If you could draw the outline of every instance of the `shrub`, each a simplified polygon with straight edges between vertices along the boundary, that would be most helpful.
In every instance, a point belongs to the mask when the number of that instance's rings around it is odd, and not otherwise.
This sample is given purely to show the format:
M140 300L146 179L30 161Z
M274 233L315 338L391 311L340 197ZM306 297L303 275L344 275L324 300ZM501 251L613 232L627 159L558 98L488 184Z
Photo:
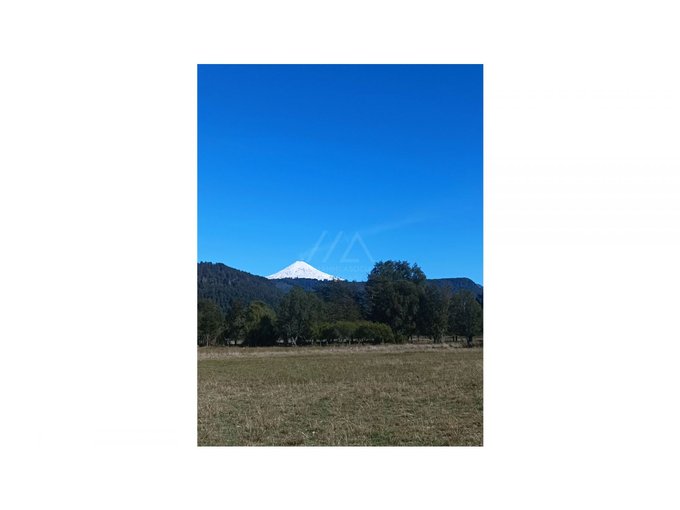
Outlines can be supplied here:
M357 322L356 338L362 341L368 341L375 344L388 343L393 341L393 335L390 327L385 324L366 321Z

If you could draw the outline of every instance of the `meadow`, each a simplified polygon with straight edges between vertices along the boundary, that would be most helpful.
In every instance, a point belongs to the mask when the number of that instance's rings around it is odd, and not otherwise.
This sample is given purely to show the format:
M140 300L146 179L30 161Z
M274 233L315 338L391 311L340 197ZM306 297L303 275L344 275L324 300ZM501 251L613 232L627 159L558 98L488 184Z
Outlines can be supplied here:
M483 441L483 350L479 347L461 348L459 343L429 344L247 348L231 347L202 347L198 349L198 446L296 445L353 446L481 446Z

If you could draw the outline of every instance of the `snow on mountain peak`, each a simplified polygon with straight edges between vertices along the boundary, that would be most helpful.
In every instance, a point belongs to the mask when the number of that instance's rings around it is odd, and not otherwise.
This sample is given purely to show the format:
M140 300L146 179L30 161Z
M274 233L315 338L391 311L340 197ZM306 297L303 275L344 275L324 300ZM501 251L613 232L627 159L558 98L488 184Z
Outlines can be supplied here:
M278 272L266 277L269 279L296 278L303 278L319 280L342 280L342 279L320 271L303 261L295 261L295 262Z

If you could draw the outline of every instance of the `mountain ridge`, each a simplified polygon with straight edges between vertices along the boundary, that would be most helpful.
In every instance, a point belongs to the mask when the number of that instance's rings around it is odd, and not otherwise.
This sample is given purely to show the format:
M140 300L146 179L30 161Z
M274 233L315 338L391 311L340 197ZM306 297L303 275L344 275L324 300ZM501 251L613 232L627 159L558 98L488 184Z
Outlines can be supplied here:
M239 300L245 303L257 300L263 302L272 307L276 307L282 298L294 287L300 287L307 291L316 292L322 292L331 285L342 284L354 289L362 295L365 291L365 281L323 280L300 278L286 278L270 279L233 268L222 263L199 262L197 270L198 282L198 299L212 299L223 311L227 311L232 300ZM483 287L468 278L449 278L427 279L426 283L455 292L462 290L469 290L475 293L480 303L483 299Z

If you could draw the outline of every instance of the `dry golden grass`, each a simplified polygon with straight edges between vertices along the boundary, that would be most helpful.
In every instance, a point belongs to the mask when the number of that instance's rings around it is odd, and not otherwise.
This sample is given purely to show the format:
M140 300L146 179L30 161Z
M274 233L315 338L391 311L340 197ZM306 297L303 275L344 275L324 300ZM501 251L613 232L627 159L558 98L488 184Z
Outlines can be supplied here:
M198 376L198 444L204 445L482 445L482 350L454 348L446 345L405 345L243 349L239 348L219 348L199 349Z

